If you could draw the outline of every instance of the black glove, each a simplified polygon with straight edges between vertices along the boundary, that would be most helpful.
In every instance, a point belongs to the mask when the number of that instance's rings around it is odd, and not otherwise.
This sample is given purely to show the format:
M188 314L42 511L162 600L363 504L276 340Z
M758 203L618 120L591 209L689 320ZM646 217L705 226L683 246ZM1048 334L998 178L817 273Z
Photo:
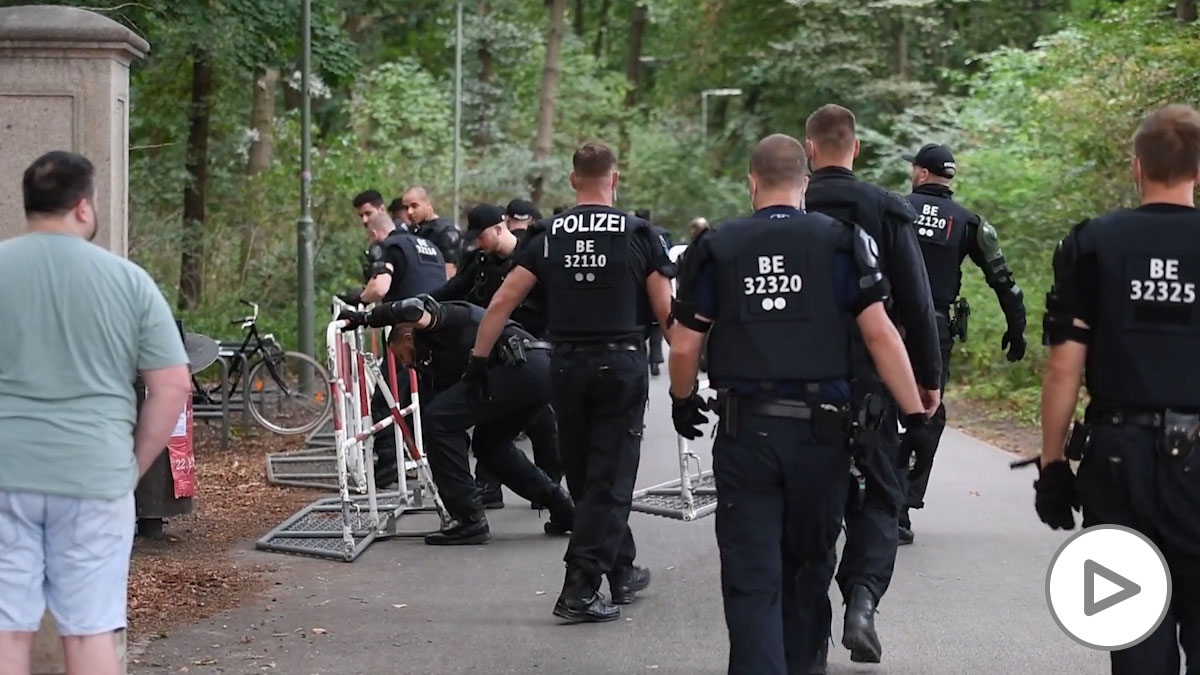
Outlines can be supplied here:
M485 400L489 398L488 383L488 358L471 355L462 379L467 386L470 393L478 398Z
M1033 483L1036 492L1035 507L1040 519L1052 529L1070 530L1074 528L1072 509L1078 506L1075 485L1075 476L1066 460L1057 460L1040 469L1040 478Z
M932 443L932 430L930 420L922 413L904 415L903 422L905 432L902 442L905 449L914 452L921 452ZM909 453L905 451L904 456L908 457Z
M394 305L394 319L400 323L412 323L420 320L426 311L425 305L419 297L405 299Z
M361 296L365 288L359 288L348 292L336 295L337 298L343 302L350 305L361 305L362 301Z
M672 418L675 429L679 435L689 440L693 440L700 437L703 433L698 429L699 425L707 423L709 419L701 412L706 409L707 405L694 388L691 394L684 398L677 398L671 395L672 407Z
M414 296L414 297L421 300L422 303L426 312L433 314L439 309L440 303L429 294L425 293Z
M1010 362L1020 361L1025 355L1027 344L1023 335L1024 325L1014 325L1010 324L1006 332L1002 338L1002 351L1007 349L1007 354L1006 358Z
M346 321L347 325L340 329L344 332L355 330L360 327L367 325L367 313L347 309L341 311L336 319L342 321Z

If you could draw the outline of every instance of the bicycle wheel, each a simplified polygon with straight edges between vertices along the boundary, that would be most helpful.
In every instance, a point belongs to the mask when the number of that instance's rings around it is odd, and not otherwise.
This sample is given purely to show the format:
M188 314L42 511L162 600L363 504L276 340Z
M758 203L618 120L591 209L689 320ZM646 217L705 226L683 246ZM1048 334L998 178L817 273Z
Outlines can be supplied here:
M255 364L249 374L249 390L243 393L248 397L248 408L251 415L261 426L277 434L294 435L310 432L324 422L331 408L329 393L329 379L326 370L315 360L304 354L296 352L285 352L265 357ZM301 375L307 367L313 374L311 391L303 392L301 385Z

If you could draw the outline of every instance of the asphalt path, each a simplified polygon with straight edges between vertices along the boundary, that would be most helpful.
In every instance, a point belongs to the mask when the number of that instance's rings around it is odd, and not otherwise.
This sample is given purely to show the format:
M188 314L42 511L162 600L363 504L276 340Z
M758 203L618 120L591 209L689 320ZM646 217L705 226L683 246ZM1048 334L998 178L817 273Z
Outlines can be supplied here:
M719 562L711 517L688 523L637 513L630 519L639 547L639 563L651 567L654 581L636 604L622 608L622 619L608 624L562 626L550 612L562 584L564 539L543 536L538 513L509 493L505 509L487 512L494 538L486 547L428 547L415 538L376 542L353 564L253 551L250 541L238 555L245 564L274 563L273 587L241 608L152 641L135 637L132 673L275 673L309 675L506 673L719 675L726 672L728 645L719 590ZM916 544L901 549L892 588L882 602L876 623L885 649L879 665L852 664L839 642L831 651L829 673L933 674L1106 673L1107 655L1078 645L1057 628L1045 605L1044 578L1051 556L1067 535L1044 528L1032 510L1032 470L1009 471L1010 454L955 431L946 431L924 510L915 513ZM676 446L664 376L653 380L638 485L653 485L677 476ZM841 596L834 588L835 640L840 640ZM708 467L709 439L695 443ZM413 526L434 525L427 515L413 515Z

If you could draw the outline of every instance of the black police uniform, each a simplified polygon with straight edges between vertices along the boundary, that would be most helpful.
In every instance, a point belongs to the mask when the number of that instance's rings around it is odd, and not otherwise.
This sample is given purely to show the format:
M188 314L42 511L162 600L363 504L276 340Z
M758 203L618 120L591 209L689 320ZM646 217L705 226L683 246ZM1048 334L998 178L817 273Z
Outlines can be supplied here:
M446 280L445 266L440 252L427 240L396 229L381 242L368 248L364 282L368 282L380 274L391 274L391 284L381 302L390 302L430 292L442 286ZM375 466L376 483L381 487L397 482L397 461L394 429L387 428L374 436L373 450L378 459ZM377 390L372 397L371 406L372 420L377 422L389 416L390 412L382 392ZM385 381L390 387L390 371L385 362L381 370ZM404 369L398 365L398 373Z
M1002 346L1011 345L1009 360L1019 360L1025 352L1024 332L1026 317L1022 291L1017 285L1000 249L994 228L980 217L953 201L950 187L934 183L919 185L907 198L917 213L915 227L928 274L936 316L942 366L941 390L948 382L953 340L957 336L965 340L967 316L962 302L952 327L950 312L960 293L962 263L967 256L981 269L988 284L996 294L1007 322L1007 329ZM908 508L922 508L936 449L945 424L946 414L944 402L930 420L928 444L923 447L904 445L901 466L909 465L907 500L900 519L901 528L910 528Z
M1054 255L1055 282L1045 301L1044 340L1053 346L1071 340L1087 345L1086 384L1091 400L1085 416L1090 426L1090 443L1079 466L1073 494L1068 481L1062 494L1046 494L1050 486L1038 485L1039 513L1044 519L1042 499L1060 499L1067 520L1075 498L1082 507L1083 527L1110 524L1127 526L1149 537L1163 553L1172 575L1172 602L1157 631L1136 646L1111 652L1113 675L1180 672L1179 647L1184 651L1191 671L1200 659L1200 452L1194 448L1200 428L1200 265L1200 210L1183 206L1154 204L1116 211L1078 225L1063 239ZM1075 318L1089 325L1089 330L1074 325ZM1065 464L1056 468L1071 476Z
M470 253L462 269L442 287L431 294L437 301L464 300L486 308L521 254L528 238L525 229L520 232L517 246L506 259L480 250ZM562 479L562 469L559 455L557 422L551 405L547 403L545 407L535 415L525 430L530 440L536 465L556 483ZM544 290L539 284L513 312L511 319L538 339L545 337L546 317ZM504 504L499 481L488 474L486 465L480 463L476 468L476 479L485 508L502 508Z
M836 577L848 607L842 642L851 648L852 661L878 662L881 651L873 624L874 610L891 582L899 540L899 512L905 500L906 465L901 469L896 404L880 380L859 339L856 347L853 404L862 409L868 399L884 402L877 432L866 446L856 448L855 464L865 480L862 487L854 486L855 502L845 510L846 539ZM857 224L875 240L880 250L879 265L890 286L892 299L888 310L903 334L918 386L931 390L940 388L942 378L939 344L927 273L912 224L916 216L911 206L901 197L871 183L858 180L850 170L839 167L825 167L814 171L805 195L806 208ZM828 566L836 565L836 549L830 548Z
M431 242L441 253L445 263L450 264L461 265L464 247L460 231L451 221L439 217L417 224L412 228L414 234Z
M429 544L458 544L481 543L491 537L469 464L468 449L473 448L478 462L485 465L505 485L524 498L547 505L552 515L545 528L547 533L560 534L570 530L574 511L569 496L512 444L515 437L545 405L550 395L550 344L537 339L512 322L507 325L488 362L489 400L481 401L462 380L484 310L468 302L427 303L426 310L434 317L429 327L413 331L418 357L417 369L427 374L428 391L421 391L425 399L422 411L425 451L442 500L455 521L448 529L425 537ZM402 301L377 307L365 319L370 326L384 326L405 321ZM468 440L467 431L473 427L473 436Z
M651 374L656 376L660 374L659 366L664 362L662 329L655 320L651 320L647 334ZM673 244L669 232L664 228L651 225L652 231L659 240L660 245L669 251Z
M821 215L778 205L760 210L750 218L730 222L690 246L680 266L679 297L674 313L678 319L694 303L694 314L713 319L707 345L710 384L719 391L720 423L713 451L718 500L716 533L721 559L722 594L730 640L729 674L759 675L808 673L828 637L831 613L827 595L833 571L826 563L828 552L835 547L847 500L850 465L849 414L853 316L886 296L886 284L876 264L877 246L861 228Z
M654 271L672 278L675 272L665 250L658 246L646 222L609 206L579 205L541 222L518 262L536 276L547 293L548 337L555 346L552 358L552 401L559 423L560 447L567 484L576 501L574 528L564 560L567 564L566 580L554 614L571 621L615 619L619 614L597 590L606 574L616 604L632 601L634 593L648 582L645 571L632 566L637 552L628 521L639 460L649 379L644 337L648 311L646 280Z

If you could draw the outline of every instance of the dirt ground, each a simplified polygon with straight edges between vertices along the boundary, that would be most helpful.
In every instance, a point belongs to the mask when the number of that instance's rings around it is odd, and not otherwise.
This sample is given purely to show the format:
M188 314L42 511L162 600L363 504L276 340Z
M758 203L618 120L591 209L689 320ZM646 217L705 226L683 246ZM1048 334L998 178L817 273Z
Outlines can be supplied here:
M1041 435L1040 428L1018 421L1011 406L1002 401L991 401L987 402L959 399L952 396L947 398L948 425L958 429L1007 451L1023 456L1039 454L1041 447Z
M323 494L317 491L270 486L266 481L266 453L300 448L305 436L286 437L274 435L260 429L252 429L248 437L232 439L228 452L220 449L219 426L200 423L196 424L197 489L193 514L172 519L164 526L164 538L152 540L140 537L135 540L130 577L129 602L130 639L165 635L174 626L191 624L252 598L265 584L264 575L270 568L237 563L229 553L233 547L255 539L306 504Z

